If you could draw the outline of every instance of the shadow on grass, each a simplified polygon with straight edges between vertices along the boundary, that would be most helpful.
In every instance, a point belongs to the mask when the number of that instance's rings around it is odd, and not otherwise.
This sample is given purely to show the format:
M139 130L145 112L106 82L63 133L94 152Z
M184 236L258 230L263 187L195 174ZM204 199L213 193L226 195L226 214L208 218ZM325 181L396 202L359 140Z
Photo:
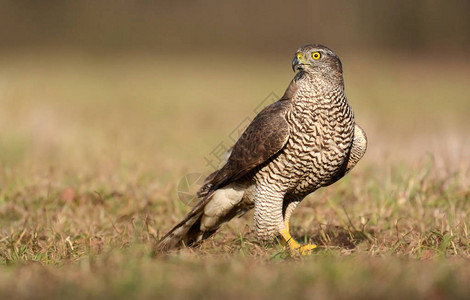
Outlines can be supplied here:
M307 232L302 235L296 235L294 238L300 242L301 241L307 242L308 241L313 243L321 247L334 247L343 249L347 250L351 250L355 249L358 245L365 241L370 241L371 243L374 239L373 235L373 231L363 231L352 228L345 228L340 226L330 225L322 225L319 230L314 233Z

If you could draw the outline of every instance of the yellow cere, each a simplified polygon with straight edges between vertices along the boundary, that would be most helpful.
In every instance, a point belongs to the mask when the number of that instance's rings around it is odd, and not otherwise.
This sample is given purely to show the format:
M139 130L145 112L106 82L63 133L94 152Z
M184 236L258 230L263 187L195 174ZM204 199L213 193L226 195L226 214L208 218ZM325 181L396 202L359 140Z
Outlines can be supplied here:
M316 60L320 59L321 55L319 52L314 52L312 53L312 57L315 61Z

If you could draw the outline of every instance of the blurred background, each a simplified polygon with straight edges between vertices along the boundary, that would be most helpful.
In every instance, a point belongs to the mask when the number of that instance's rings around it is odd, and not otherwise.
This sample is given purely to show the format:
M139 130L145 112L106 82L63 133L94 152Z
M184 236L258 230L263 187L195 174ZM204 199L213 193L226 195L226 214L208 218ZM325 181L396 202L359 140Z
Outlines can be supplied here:
M90 51L115 52L136 50L157 53L188 53L213 51L225 53L230 52L283 54L285 50L291 54L294 48L307 42L322 42L336 49L347 50L393 49L419 52L432 50L440 51L445 44L445 50L465 52L470 44L470 22L468 15L470 4L464 0L455 0L447 2L432 0L400 1L347 1L343 0L327 1L295 1L288 3L279 0L271 1L269 5L247 1L217 1L213 0L197 1L105 1L70 1L52 0L44 2L3 0L1 5L0 22L0 47L4 50L40 48L79 49Z
M146 174L160 187L176 182L184 174L194 171L212 171L206 160L220 143L231 144L230 133L246 119L252 117L255 108L267 98L281 96L293 76L290 63L295 50L306 43L321 43L333 49L342 58L348 99L355 111L357 122L364 127L369 136L369 149L363 164L380 166L388 162L412 163L430 159L450 170L461 169L469 155L470 77L469 69L470 31L470 2L465 0L441 1L272 1L268 4L250 1L107 1L103 0L83 1L2 1L0 7L0 161L4 167L3 182L10 182L18 169L23 174L43 174L34 178L57 176L57 182L84 182L85 178L93 178L92 182L109 183L109 175Z

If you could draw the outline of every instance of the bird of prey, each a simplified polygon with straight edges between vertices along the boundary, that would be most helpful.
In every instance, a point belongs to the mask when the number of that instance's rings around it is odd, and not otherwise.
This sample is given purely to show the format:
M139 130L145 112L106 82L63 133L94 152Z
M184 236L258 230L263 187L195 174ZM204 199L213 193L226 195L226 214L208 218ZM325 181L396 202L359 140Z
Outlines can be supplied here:
M338 56L327 47L315 44L308 44L297 50L292 62L292 69L297 72L281 99L266 107L257 115L232 148L229 158L223 167L208 176L197 195L202 199L187 215L184 219L169 231L157 244L157 248L172 248L179 244L191 245L209 237L217 231L220 226L236 216L240 216L254 207L254 230L259 240L268 241L280 236L288 247L303 254L310 253L316 246L312 244L302 246L292 238L289 232L289 220L294 210L305 196L320 188L334 183L350 171L363 156L367 146L367 138L362 128L355 124L353 112L345 97L342 65Z

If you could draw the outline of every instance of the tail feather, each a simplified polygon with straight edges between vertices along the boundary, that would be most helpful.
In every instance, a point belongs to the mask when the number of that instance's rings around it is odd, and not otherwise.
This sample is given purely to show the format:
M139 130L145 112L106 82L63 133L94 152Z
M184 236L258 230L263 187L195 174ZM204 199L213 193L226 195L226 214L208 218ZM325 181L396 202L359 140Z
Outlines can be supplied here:
M229 221L236 216L240 216L250 209L254 206L254 185L249 185L237 183L233 183L223 188L210 192L186 215L184 219L171 229L157 244L157 249L166 250L176 247L180 244L191 245L209 237L213 234L225 223Z
M160 250L168 250L174 248L183 242L186 245L190 245L203 239L208 237L208 231L204 234L200 229L200 225L201 219L203 215L205 206L212 197L213 193L210 193L205 196L185 217L183 220L176 225L167 233L163 236L157 244L156 248Z

